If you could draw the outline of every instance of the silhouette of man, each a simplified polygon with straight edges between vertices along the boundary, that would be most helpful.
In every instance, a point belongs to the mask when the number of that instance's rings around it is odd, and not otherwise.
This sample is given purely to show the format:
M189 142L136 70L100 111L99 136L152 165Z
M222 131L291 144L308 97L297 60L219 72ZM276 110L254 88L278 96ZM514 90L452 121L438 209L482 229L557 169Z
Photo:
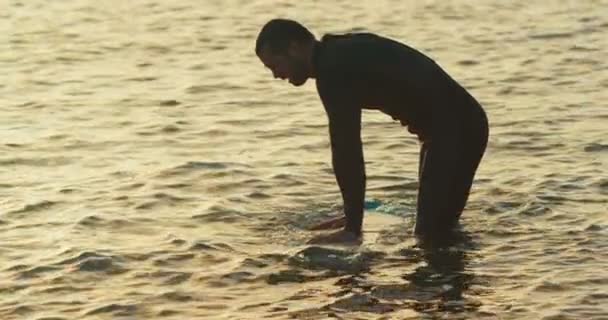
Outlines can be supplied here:
M361 137L361 109L376 109L399 121L411 133L416 134L421 142L416 222L414 232L421 236L441 235L455 227L466 204L475 173L486 147L488 136L488 123L485 113L479 103L435 62L420 52L402 43L370 33L357 33L323 36L320 41L305 27L295 21L283 19L273 19L263 26L256 41L256 54L266 67L271 70L275 78L286 79L295 86L301 86L310 78L315 79L318 92L328 117L333 169L344 201L344 216L319 225L315 229L344 228L336 232L314 238L311 243L356 242L361 238L366 180Z

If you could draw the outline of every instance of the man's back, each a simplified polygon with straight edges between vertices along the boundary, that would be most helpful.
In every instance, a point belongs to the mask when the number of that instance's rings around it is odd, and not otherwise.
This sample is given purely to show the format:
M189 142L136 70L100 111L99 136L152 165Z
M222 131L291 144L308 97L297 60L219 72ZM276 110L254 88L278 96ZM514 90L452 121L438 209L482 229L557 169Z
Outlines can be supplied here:
M459 110L460 105L466 106L472 97L431 59L413 48L392 40L368 33L333 35L324 36L315 51L315 63L317 75L317 86L322 100L336 102L327 104L325 108L363 108L378 109L409 126L411 130L423 136L432 136L433 126L437 127L442 125L441 119L462 116L463 110Z

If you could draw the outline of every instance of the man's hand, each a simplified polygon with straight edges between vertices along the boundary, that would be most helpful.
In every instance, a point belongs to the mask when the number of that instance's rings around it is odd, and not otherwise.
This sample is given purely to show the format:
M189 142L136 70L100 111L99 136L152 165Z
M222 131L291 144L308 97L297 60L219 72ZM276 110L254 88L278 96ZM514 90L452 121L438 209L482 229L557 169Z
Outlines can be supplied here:
M317 236L308 241L308 244L330 244L334 243L351 244L361 244L361 236L359 236L354 233L344 230L340 230L329 234L325 234Z
M342 216L343 217L339 217L331 219L309 227L309 230L321 230L338 229L344 227L346 223L346 217Z

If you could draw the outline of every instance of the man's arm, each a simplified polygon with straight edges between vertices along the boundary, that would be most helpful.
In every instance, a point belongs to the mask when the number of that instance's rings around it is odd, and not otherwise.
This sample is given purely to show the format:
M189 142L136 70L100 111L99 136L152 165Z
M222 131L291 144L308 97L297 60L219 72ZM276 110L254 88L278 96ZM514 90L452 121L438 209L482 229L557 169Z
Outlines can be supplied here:
M329 131L331 143L333 169L343 198L346 221L345 230L357 235L361 235L366 180L361 137L361 108L353 102L352 97L334 93L334 95L322 97L329 121Z

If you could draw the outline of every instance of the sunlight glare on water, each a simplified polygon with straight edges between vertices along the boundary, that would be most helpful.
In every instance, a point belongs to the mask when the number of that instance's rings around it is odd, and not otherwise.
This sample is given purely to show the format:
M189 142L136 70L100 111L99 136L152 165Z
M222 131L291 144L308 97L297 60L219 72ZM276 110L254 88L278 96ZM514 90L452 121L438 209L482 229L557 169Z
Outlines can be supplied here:
M608 2L604 0L572 1L475 0L423 1L157 1L39 1L4 0L0 6L0 68L4 81L0 81L0 319L330 319L608 319L608 202L608 64ZM366 240L361 247L329 247L305 245L313 235L306 227L340 209L341 199L331 166L326 117L312 80L300 89L274 79L254 55L255 38L263 23L277 16L297 19L317 34L368 30L403 42L432 57L479 100L489 115L491 138L462 221L463 233L448 247L433 250L416 244L411 233L415 211L419 143L397 121L376 112L364 112L363 131L367 176Z

